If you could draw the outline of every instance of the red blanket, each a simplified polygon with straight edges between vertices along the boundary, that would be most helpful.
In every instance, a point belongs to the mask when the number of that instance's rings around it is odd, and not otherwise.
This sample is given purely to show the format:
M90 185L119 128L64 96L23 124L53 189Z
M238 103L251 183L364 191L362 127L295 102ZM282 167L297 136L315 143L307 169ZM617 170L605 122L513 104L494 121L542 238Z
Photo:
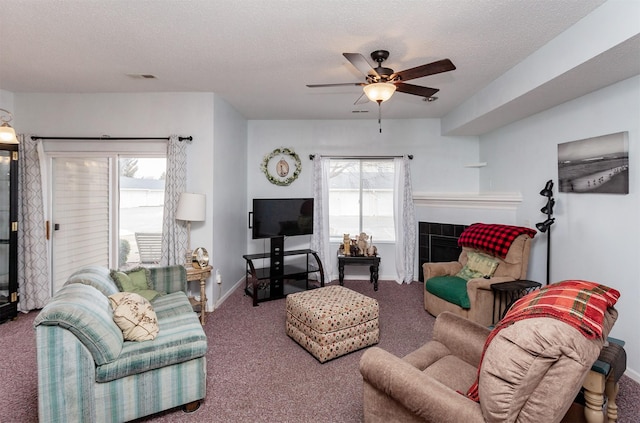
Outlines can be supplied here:
M620 295L619 291L609 287L591 282L579 280L569 280L549 285L537 291L531 292L516 302L509 310L505 316L490 333L484 345L483 355L492 340L500 330L520 320L537 317L551 317L565 322L579 330L584 336L590 339L602 337L604 318L607 308L614 306ZM478 380L467 391L467 396L479 403Z
M537 232L530 228L497 224L474 223L463 231L458 240L458 244L463 247L468 247L482 250L489 253L500 257L505 258L514 239L522 234L526 234L533 238Z

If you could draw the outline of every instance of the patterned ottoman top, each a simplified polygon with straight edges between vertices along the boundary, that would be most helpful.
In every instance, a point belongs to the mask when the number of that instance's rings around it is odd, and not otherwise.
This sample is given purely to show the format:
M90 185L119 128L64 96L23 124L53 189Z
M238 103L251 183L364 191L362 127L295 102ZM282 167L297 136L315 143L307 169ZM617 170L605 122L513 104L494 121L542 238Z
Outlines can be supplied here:
M378 302L374 299L361 294L339 285L333 285L307 291L291 294L286 297L286 312L309 327L321 333L327 333L359 325L379 317Z

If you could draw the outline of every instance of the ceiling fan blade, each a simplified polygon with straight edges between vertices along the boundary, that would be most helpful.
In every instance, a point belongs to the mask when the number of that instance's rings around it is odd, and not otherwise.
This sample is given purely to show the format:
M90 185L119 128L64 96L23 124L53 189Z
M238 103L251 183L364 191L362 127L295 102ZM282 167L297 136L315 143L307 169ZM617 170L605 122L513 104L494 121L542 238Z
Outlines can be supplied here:
M330 84L307 84L306 86L311 88L324 87L328 87L349 86L362 86L367 85L364 83L334 83Z
M366 76L372 75L379 78L379 75L362 54L358 53L343 53L343 56L357 69Z
M432 88L403 83L400 82L395 83L396 89L399 92L415 95L427 98L431 97L440 90L438 89Z
M423 65L405 70L396 73L391 77L398 77L400 80L405 81L431 75L451 71L456 69L455 65L448 59L444 59L442 60Z

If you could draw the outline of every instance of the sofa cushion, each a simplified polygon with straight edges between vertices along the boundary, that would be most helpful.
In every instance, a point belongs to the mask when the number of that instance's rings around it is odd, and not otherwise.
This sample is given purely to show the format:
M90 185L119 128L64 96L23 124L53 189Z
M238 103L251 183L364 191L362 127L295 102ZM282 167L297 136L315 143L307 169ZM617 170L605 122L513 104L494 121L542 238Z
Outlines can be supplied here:
M88 285L98 289L106 297L115 293L119 292L119 289L111 278L109 269L103 266L91 265L82 268L72 274L65 283L65 285L77 283Z
M130 292L122 292L108 296L113 310L113 318L115 322L122 331L124 339L130 341L146 341L155 339L159 329L156 314L148 300L136 293Z
M475 252L467 252L467 262L456 276L466 280L485 277L490 278L495 272L499 264L498 260L487 255Z
M96 382L105 382L163 367L187 361L196 358L204 356L207 350L207 339L196 313L191 312L164 317L158 320L159 328L158 336L154 340L143 342L135 342L125 341L120 355L115 361L96 367Z
M185 293L181 291L177 291L169 294L157 297L151 302L158 319L160 319L174 315L188 313L194 313L193 308L188 298Z
M115 360L120 354L123 344L123 334L113 320L113 314L107 298L94 287L80 283L67 284L58 291L39 313L34 322L34 326L43 325L63 327L73 333L87 348L91 353L96 364L101 365Z
M467 282L466 280L456 276L437 276L427 280L425 284L425 289L432 294L442 299L466 309L470 309L470 302L467 291Z
M150 267L151 282L155 285L151 288L161 292L171 293L179 291L187 292L186 270L184 266L180 265L173 265L169 266Z

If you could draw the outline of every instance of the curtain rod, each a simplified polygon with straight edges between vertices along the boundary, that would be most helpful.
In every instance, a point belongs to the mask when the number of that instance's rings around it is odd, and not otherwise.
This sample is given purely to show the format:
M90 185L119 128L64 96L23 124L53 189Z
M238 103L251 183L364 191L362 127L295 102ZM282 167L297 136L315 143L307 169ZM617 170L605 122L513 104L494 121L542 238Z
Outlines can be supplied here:
M111 137L106 135L99 137L54 137L32 136L31 139L34 140L98 140L169 140L169 137ZM187 137L178 137L179 141L184 141L191 142L193 139L192 135Z
M339 159L381 159L396 158L400 158L404 157L403 155L381 156L352 156L330 155L320 155L320 157L327 157ZM308 159L312 160L315 158L316 154L310 154ZM410 154L406 156L412 161L414 155Z

